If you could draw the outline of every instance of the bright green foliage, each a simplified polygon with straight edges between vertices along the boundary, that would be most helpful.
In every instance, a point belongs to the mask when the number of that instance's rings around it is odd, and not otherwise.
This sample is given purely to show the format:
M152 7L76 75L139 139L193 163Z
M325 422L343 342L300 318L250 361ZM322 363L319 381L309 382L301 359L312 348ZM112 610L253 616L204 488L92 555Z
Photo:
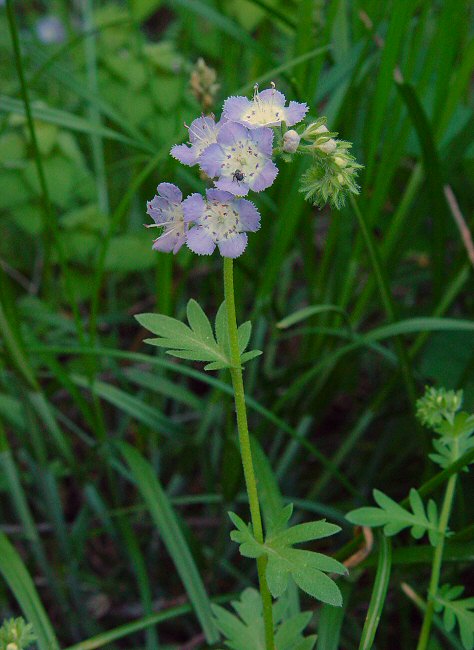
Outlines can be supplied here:
M23 618L12 619L5 620L0 628L0 650L26 650L36 639L33 629L32 624L27 624Z
M439 465L443 468L447 467L457 460L465 453L474 447L474 416L468 414L464 412L457 413L452 424L448 426L446 421L446 433L441 438L433 440L433 445L437 453L429 454L431 460Z
M234 513L228 513L237 530L231 531L231 539L240 544L240 554L250 558L267 557L266 574L267 584L274 598L279 598L287 588L290 575L302 590L320 601L336 606L342 606L342 596L336 584L326 573L347 574L346 568L336 560L323 554L305 550L295 549L292 545L328 537L340 531L340 527L322 520L300 524L287 529L287 523L291 516L293 508L291 504L283 509L266 536L264 543L259 543L254 537L251 525L246 524Z
M237 616L231 613L222 607L213 604L213 610L218 628L225 638L225 646L234 650L265 650L265 643L264 624L262 612L262 603L260 595L255 589L247 588L242 592L240 600L231 602ZM275 645L278 650L312 650L316 640L316 636L304 637L302 633L313 616L311 612L301 613L287 617L285 602L278 601L273 604L273 615L275 635Z
M474 646L474 597L461 599L457 599L464 592L464 587L460 586L452 586L448 584L441 587L435 599L435 611L439 613L443 611L443 623L446 630L450 633L455 627L457 621L463 646L467 650L472 650Z
M474 447L474 415L459 410L462 404L463 391L448 391L442 388L438 389L431 387L426 389L425 395L417 401L417 415L420 421L441 436L433 441L433 445L437 453L429 455L432 461L444 468L456 461L466 452Z
M145 339L148 344L168 348L167 353L177 357L190 360L208 362L204 370L215 370L232 367L230 357L225 310L225 302L221 305L216 316L215 335L211 325L203 310L195 300L191 299L187 305L187 316L189 327L176 319L163 315L147 313L136 316L139 323L154 334L158 334L159 338ZM245 351L250 339L251 331L251 323L247 321L238 328L241 364L261 354L259 350Z
M436 504L433 500L429 500L426 510L417 489L410 489L409 500L412 512L407 510L379 490L374 490L373 495L376 502L380 507L363 507L350 512L345 516L352 524L371 527L384 526L384 533L388 536L392 536L404 529L410 527L412 536L416 539L420 539L427 532L431 544L435 546L439 538L438 529L438 510Z

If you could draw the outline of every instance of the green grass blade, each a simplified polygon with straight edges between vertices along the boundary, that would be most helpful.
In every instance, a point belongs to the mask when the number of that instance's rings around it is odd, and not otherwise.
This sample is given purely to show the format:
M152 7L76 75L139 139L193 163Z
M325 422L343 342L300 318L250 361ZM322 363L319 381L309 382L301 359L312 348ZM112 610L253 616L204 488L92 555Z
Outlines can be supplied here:
M240 25L216 10L208 4L199 0L172 0L172 3L168 0L167 4L172 5L173 9L181 8L191 12L205 19L218 29L227 34L253 51L259 53L264 56L266 60L274 58L257 40L252 38Z
M131 565L135 574L141 599L143 605L144 613L150 617L152 614L152 590L145 561L138 542L138 537L134 532L129 521L126 517L122 516L119 519L118 524L125 542L125 546L130 559ZM154 650L159 650L158 636L154 626L150 626L146 631L147 643L147 648Z
M185 604L162 611L129 623L125 624L81 642L65 648L65 650L95 650L113 642L157 624L175 619L192 612L192 608L190 604ZM213 602L220 604L226 603L230 600L236 597L236 594L230 594L213 599Z
M322 606L317 629L318 636L317 641L316 650L338 650L340 646L340 637L343 624L352 587L350 584L344 583L339 586L343 597L343 607L334 607L326 604Z
M192 611L191 605L181 605L140 619L120 626L69 647L65 650L95 650L102 647L107 646L113 642L131 635L163 622L177 618L186 614Z
M109 202L107 178L105 166L104 147L103 140L101 136L96 133L90 135L97 192L97 196L99 208L103 214L109 214ZM98 95L98 68L96 38L95 33L85 39L84 45L87 73L87 86L89 91L95 95ZM95 102L90 102L87 108L89 119L99 133L102 127L102 120L99 108ZM84 24L86 30L90 30L93 23L93 8L91 0L86 0L82 5L82 16Z
M248 0L253 4L254 4L262 9L270 15L281 21L281 22L289 27L294 28L296 25L296 21L294 21L292 17L279 10L276 6L269 4L264 0Z
M78 385L82 387L90 390L96 395L112 404L138 421L153 429L167 435L181 432L181 428L157 409L146 404L141 400L127 393L121 389L101 381L96 381L91 385L86 378L78 376L71 376L72 380Z
M67 461L73 466L75 459L69 439L61 429L58 424L49 402L42 392L36 391L29 391L28 398L39 418L60 452Z
M41 602L32 580L19 555L6 536L0 532L0 571L13 593L27 621L32 624L34 632L38 639L39 650L59 650L59 645L54 630Z
M44 353L70 354L108 356L135 361L169 369L207 384L228 395L232 395L232 388L227 384L204 373L180 364L176 364L156 357L138 353L125 352L118 350L103 348L68 346L31 346L29 350ZM307 440L283 420L250 396L246 396L246 403L248 407L258 413L268 421L299 442L326 468L332 471L334 478L346 488L350 494L357 494L351 483L345 477L314 444ZM89 385L84 378L80 378L80 385L90 389ZM136 417L140 419L140 413L135 409L139 406L134 403L134 412ZM124 406L118 399L118 407ZM144 404L140 403L142 410ZM107 391L109 396L111 391Z
M443 190L443 182L438 154L435 144L433 132L427 116L412 85L407 83L397 83L397 87L406 106L419 140L422 153L424 170L428 186L428 193L431 204L431 212L433 216L433 244L432 248L434 293L438 297L444 282L445 264L446 217L448 213L445 196Z
M17 516L23 527L25 537L31 545L32 551L38 566L44 575L59 602L65 599L62 587L58 583L49 563L31 510L29 506L28 502L13 455L8 443L8 439L6 435L0 419L0 467L3 471L3 475L9 492L9 496L14 506Z
M99 136L108 139L115 140L127 145L149 153L154 153L154 149L151 145L147 145L140 141L135 140L128 137L115 130L103 126L99 127L88 120L62 110L57 109L45 106L31 105L31 112L34 119L54 124L64 128L86 134ZM0 98L0 112L24 116L26 115L23 102L1 95Z
M374 585L364 626L359 646L359 650L371 650L373 646L374 640L381 617L387 593L390 578L392 562L391 559L391 542L382 532L379 536L379 545L378 562Z
M391 12L388 30L384 45L380 67L377 76L377 83L374 96L372 100L372 107L370 117L367 121L367 127L368 145L366 179L371 179L377 152L381 139L381 135L386 114L386 110L394 83L393 75L397 62L400 48L404 38L411 15L416 5L410 0L399 0L395 10Z
M147 506L151 516L175 565L177 571L180 576L188 594L207 640L210 644L218 640L218 634L214 622L209 598L197 569L169 500L159 482L151 465L132 447L125 443L119 443L119 448L130 468L138 488Z
M294 312L278 322L276 326L281 329L285 329L293 325L309 318L314 315L322 313L332 312L339 313L344 319L346 323L350 323L348 315L346 311L337 305L310 305Z
M433 559L434 549L430 544L425 545L412 545L393 549L392 556L392 564L395 565L430 565ZM474 559L474 546L472 540L466 543L447 543L443 557L443 562L473 563ZM379 560L378 556L371 555L360 565L364 567L375 566Z
M354 211L357 217L361 232L366 245L374 274L376 278L385 311L389 320L393 322L396 318L396 309L384 268L381 263L380 256L374 240L373 235L369 228L365 218L352 194L350 200ZM400 339L396 339L396 348L406 388L409 401L414 406L416 399L416 390L413 370L404 344Z
M119 128L131 138L147 147L146 139L134 125L128 120L116 109L112 106L99 95L97 87L90 88L85 84L83 79L73 74L72 70L57 64L53 65L50 58L46 56L42 48L34 47L29 43L29 49L33 57L40 62L44 62L43 72L47 72L47 76L57 81L75 95L83 99L89 104L95 107L96 111L113 121ZM86 40L96 35L97 31L92 29L85 32L81 36L81 40ZM92 137L100 137L100 131L103 127L99 120L96 125L99 130L98 134L93 132ZM33 79L36 81L30 81L31 85L38 85L39 81L36 73ZM94 119L89 120L94 125Z
M33 390L39 390L39 385L23 348L23 344L21 340L17 329L13 322L11 326L6 310L3 304L5 298L2 291L0 306L0 327L2 334L3 344L10 354L11 361L25 381ZM0 272L0 289L2 289L3 281L3 269Z
M205 402L189 390L173 381L153 373L133 368L127 368L124 373L127 379L132 382L143 388L161 395L172 399L177 402L182 403L199 412L205 411Z
M378 341L404 334L423 332L446 331L474 331L474 321L470 320L447 318L425 317L404 320L374 329L362 336L368 341Z
M332 351L306 372L300 375L286 392L284 398L279 400L281 405L300 391L319 374L322 369L326 367L334 366L346 355L361 347L369 347L375 342L412 333L424 333L436 331L474 331L474 322L461 319L428 317L408 319L377 328L364 334L357 334L353 343L351 343ZM347 337L346 333L338 332L338 336ZM314 328L310 331L319 331Z

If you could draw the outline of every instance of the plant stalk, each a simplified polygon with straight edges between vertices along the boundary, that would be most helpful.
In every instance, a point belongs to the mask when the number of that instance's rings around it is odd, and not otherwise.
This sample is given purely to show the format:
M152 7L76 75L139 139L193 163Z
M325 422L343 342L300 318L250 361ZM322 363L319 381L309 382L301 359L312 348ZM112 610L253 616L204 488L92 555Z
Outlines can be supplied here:
M417 650L427 650L429 641L434 612L435 597L438 591L445 541L447 529L455 492L457 473L450 477L446 488L439 524L439 529L440 537L434 552L430 581L428 593L428 603L424 615L422 627L418 641Z
M227 322L232 366L230 370L233 387L241 456L250 509L252 526L255 538L258 542L263 543L263 528L252 456L246 409L244 388L238 340L233 275L233 260L229 258L224 258L224 289L226 305ZM275 650L273 623L272 602L265 575L266 557L259 557L257 561L258 576L263 608L263 613L265 632L266 650Z

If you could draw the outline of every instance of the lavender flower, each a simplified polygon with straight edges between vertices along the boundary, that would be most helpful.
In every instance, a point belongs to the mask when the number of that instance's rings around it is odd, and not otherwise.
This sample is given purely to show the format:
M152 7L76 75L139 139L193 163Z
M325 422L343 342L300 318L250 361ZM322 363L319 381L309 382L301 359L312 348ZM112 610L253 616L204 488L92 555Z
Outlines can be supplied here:
M163 228L163 233L154 241L152 249L164 252L172 251L175 255L185 242L188 225L184 220L184 216L182 200L182 193L176 185L168 183L160 183L157 188L158 193L152 200L147 203L147 212L151 217L155 223L146 225L146 227L156 227Z
M264 127L250 129L240 124L232 122L228 122L221 127L217 137L217 142L207 147L200 157L200 167L212 178L219 177L215 184L217 188L230 192L235 195L245 196L250 189L258 193L272 185L278 173L278 169L271 159L272 154L273 134L271 129Z
M216 143L218 134L222 126L226 120L222 119L216 123L213 116L203 116L194 120L188 128L189 134L189 145L183 144L173 146L170 152L173 157L185 165L192 166L198 163L201 155L209 145Z
M240 123L250 128L265 126L279 126L283 121L288 126L292 126L302 120L308 110L308 105L290 100L289 106L285 107L286 97L276 89L273 83L271 88L258 93L258 85L255 86L254 96L252 100L242 96L230 97L224 101L223 114L228 120Z
M237 198L231 193L216 189L207 189L205 198L196 192L183 201L184 217L186 223L195 222L187 233L186 242L188 247L194 252L201 255L211 255L217 245L222 256L232 258L240 256L245 250L247 243L247 237L246 232L256 232L260 226L260 215L254 204L245 199Z
M39 19L36 24L36 32L39 40L46 44L55 44L64 42L66 38L66 33L65 28L60 18L54 15L46 16Z

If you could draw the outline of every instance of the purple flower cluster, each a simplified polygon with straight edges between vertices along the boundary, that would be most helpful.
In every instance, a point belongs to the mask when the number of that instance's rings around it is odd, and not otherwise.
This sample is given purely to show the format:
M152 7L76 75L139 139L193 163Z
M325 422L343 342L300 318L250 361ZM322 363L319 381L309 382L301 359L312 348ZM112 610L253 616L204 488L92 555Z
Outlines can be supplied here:
M172 146L170 154L184 165L192 166L197 165L215 183L215 189L207 189L205 198L199 194L192 194L183 201L181 191L174 185L162 182L158 187L158 194L147 205L147 211L154 221L149 227L162 227L162 234L154 241L153 248L157 250L176 253L185 242L192 252L202 255L211 255L217 246L222 256L234 258L242 254L247 244L247 232L256 232L260 226L260 216L254 204L244 198L250 191L261 192L272 185L278 173L278 169L272 159L274 133L272 129L285 122L288 126L292 126L303 119L308 109L307 105L291 101L287 107L285 97L273 87L260 93L256 87L252 101L245 97L230 97L225 100L221 119L217 123L213 116L203 116L194 120L189 127L189 143Z

